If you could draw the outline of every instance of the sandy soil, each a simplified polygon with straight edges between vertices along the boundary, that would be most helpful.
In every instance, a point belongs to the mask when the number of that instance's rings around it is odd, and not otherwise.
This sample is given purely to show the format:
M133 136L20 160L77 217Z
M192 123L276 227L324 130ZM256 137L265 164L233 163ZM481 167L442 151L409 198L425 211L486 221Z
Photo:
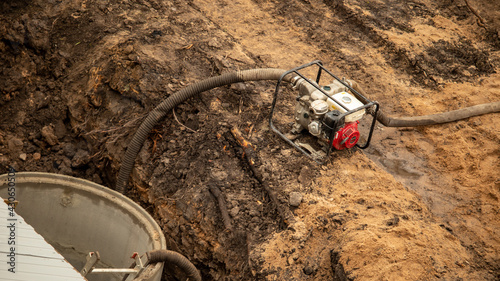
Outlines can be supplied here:
M500 100L500 3L484 0L393 1L320 0L158 1L154 0L1 1L0 30L0 155L1 173L8 164L22 171L45 171L85 178L113 188L124 150L142 119L165 97L193 82L233 70L266 67L289 69L319 58L332 73L357 81L388 115L401 116L430 114ZM319 166L289 146L268 129L267 119L275 85L269 81L226 86L200 95L177 107L172 115L154 129L139 156L132 177L132 188L128 195L144 206L164 229L170 248L183 253L200 269L205 280L500 280L500 117L498 113L437 126L395 129L377 125L370 148L335 152L327 164ZM229 129L236 125L256 148L264 181L277 193L281 205L292 210L295 221L284 226L263 187L254 177ZM208 189L216 185L222 192L229 210L232 228L225 227L217 202ZM294 101L285 99L280 102L285 122ZM300 193L303 198L298 208L288 205L291 194ZM182 280L182 276L167 267L164 280Z

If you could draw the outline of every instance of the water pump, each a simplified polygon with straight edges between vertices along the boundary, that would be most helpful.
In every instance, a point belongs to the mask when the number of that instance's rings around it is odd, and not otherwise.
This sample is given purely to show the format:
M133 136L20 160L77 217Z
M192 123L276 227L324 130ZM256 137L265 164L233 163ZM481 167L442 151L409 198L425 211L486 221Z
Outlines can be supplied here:
M319 163L323 163L332 149L343 149L357 147L364 149L369 145L377 119L383 125L389 127L410 127L432 125L451 122L488 113L500 112L500 101L477 105L448 112L422 116L393 118L384 114L379 109L378 103L367 99L364 95L361 87L352 81L338 78L323 67L321 61L315 61L308 64L286 71L279 69L254 69L231 72L203 80L170 95L152 110L140 125L125 153L116 184L116 190L122 193L126 193L128 188L128 180L135 163L135 159L152 129L176 106L193 96L217 87L248 81L278 80L273 99L269 121L270 128L291 145ZM306 130L324 145L320 150L315 150L311 145L292 141L289 137L279 131L274 124L275 111L282 82L291 83L298 92L296 110L288 115L278 115L280 120L286 119L286 116L294 116L293 127L289 129L293 133ZM319 67L315 80L308 79L300 72L306 68L315 66ZM361 123L371 114L372 120L368 130L361 130ZM327 73L333 80L326 82L320 78L323 72ZM286 104L286 110L294 107ZM358 144L365 138L364 144Z
M281 84L281 79L277 82L270 118L270 127L289 143L319 163L328 155L332 149L341 150L355 147L366 148L369 144L373 131L379 106L376 102L371 101L352 88L352 82L345 79L340 79L323 67L319 60L314 62L298 67L284 73L282 77L292 73L296 75L292 81L293 89L298 92L294 115L294 123L290 132L296 135L304 131L317 138L322 145L322 150L315 150L312 145L293 141L274 126L273 119L277 99ZM357 145L362 136L357 126L366 115L372 115L371 125L363 145ZM303 75L300 70L310 67L315 65L319 67L314 81ZM322 72L326 72L333 79L326 83L320 84Z

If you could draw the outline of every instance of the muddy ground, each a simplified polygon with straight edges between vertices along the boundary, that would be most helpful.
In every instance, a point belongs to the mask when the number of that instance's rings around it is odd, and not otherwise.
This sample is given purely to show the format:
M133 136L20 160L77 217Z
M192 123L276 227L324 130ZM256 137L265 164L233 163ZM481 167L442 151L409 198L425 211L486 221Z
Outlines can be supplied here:
M229 71L266 67L288 69L319 58L335 74L357 81L388 115L398 116L430 114L500 100L500 2L485 0L425 0L409 1L306 0L174 1L82 0L14 1L0 0L0 165L3 173L9 164L21 171L41 171L76 176L113 188L124 152L140 121L164 98L191 83ZM129 194L155 217L164 230L169 248L185 254L201 271L204 280L500 280L500 117L498 113L437 126L395 129L377 125L370 149L335 152L328 163L320 166L296 151L269 130L267 123L274 82L255 82L219 88L186 101L152 131L136 162ZM277 193L281 205L292 210L296 221L284 226L264 189L252 173L230 131L235 125L254 146L261 163L258 168L269 187ZM217 203L209 188L219 187L227 204L231 226L225 225ZM183 277L166 269L164 280L177 280ZM298 207L289 206L289 199L300 194L302 201ZM283 100L284 113L294 101Z

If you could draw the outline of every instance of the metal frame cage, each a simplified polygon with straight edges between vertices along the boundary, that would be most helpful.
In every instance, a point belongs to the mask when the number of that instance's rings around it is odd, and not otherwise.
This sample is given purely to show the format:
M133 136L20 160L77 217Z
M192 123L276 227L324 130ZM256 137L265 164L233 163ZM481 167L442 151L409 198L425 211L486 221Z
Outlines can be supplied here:
M362 145L356 144L356 147L363 149L367 148L371 140L376 122L376 117L379 110L379 104L375 101L371 101L342 80L340 79L324 67L321 61L318 60L305 64L287 71L282 74L277 83L273 98L269 120L269 125L272 130L288 143L307 156L320 164L324 164L324 161L320 161L310 153L305 150L296 144L277 129L273 123L273 117L278 96L283 78L289 74L294 73L309 83L330 99L334 101L338 104L343 107L346 112L341 114L337 122L331 127L329 127L331 132L328 138L328 143L325 160L327 159L331 152L334 138L338 124L344 122L345 117L360 110L365 109L368 114L372 115L373 119L370 128L366 142ZM352 94L362 102L364 105L353 110L349 110L340 103L326 93L319 85L321 77L323 71L339 82L350 90ZM315 65L318 66L318 70L315 83L312 82L298 71ZM324 122L323 125L327 126Z

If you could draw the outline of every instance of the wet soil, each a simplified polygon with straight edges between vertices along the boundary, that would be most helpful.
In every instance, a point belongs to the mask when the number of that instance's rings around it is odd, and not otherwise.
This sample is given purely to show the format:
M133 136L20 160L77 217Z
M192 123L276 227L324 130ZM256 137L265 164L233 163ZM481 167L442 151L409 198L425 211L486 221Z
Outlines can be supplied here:
M10 164L18 170L58 173L87 179L113 188L122 157L133 134L148 112L166 97L193 82L230 71L266 67L289 69L319 58L334 74L357 81L388 115L401 116L430 114L500 100L500 3L484 0L393 1L319 0L266 1L256 0L227 1L85 0L14 1L0 1L0 173ZM318 165L282 141L267 125L275 83L253 82L215 89L184 102L151 132L133 168L129 196L146 208L162 226L170 248L184 254L201 270L204 280L496 280L500 278L500 125L498 113L437 126L394 129L377 125L370 148L335 152L325 165ZM284 223L264 187L255 176L230 130L236 126L253 145L260 163L258 169L265 183L275 192L280 205L291 210L295 220ZM295 103L291 93L280 100L280 119L285 130ZM229 228L210 187L219 188L229 214ZM167 267L164 280L182 280L180 273Z

